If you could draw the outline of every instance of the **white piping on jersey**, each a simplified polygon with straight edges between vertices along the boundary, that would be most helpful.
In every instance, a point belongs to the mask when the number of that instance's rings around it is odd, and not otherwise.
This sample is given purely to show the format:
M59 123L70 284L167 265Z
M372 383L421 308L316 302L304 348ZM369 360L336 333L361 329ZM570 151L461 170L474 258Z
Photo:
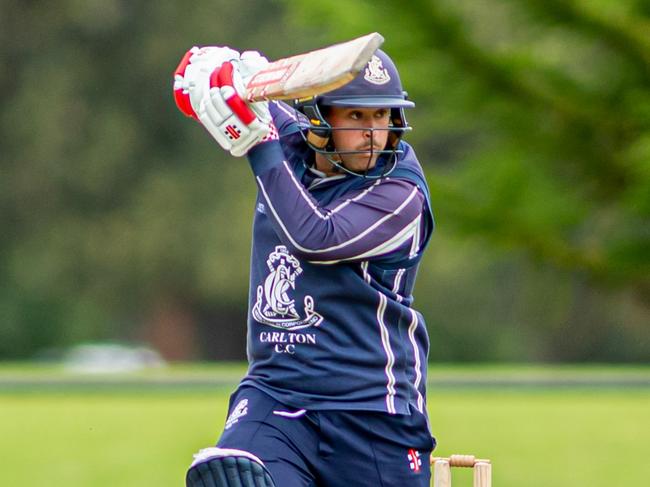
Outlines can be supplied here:
M286 114L292 118L293 120L298 121L298 120L294 113L291 112L284 107L283 104L276 102L278 101L273 101L274 104L281 110Z
M419 221L415 232L411 248L410 250L409 257L411 259L417 256L419 250L420 242L420 237L421 231L420 227L421 225L421 221Z
M413 190L400 206L392 212L386 215L362 232L346 241L325 249L308 249L298 244L287 229L277 213L266 191L263 183L258 175L257 179L260 189L269 207L286 236L297 249L303 252L310 253L322 253L340 249L352 244L361 239L392 217L397 216L410 202L414 198L418 191L417 187L414 187ZM316 214L321 215L314 207L310 200L309 205L313 208Z
M403 298L398 292L400 288L401 282L401 280L404 274L405 270L404 268L400 268L397 272L395 278L393 287L392 292L396 295L397 299L397 301L401 303L403 299Z
M334 175L336 176L323 177L316 179L310 183L308 189L311 190L316 187L322 184L322 183L329 182L336 180L343 179L347 176L344 175ZM311 171L314 171L314 168L310 168Z
M285 169L288 173L292 182L293 182L302 197L307 203L314 213L320 218L324 220L328 219L327 215L323 215L318 209L317 207L305 193L304 191L304 187L296 180L295 176L289 167L286 161L283 161L283 165ZM258 176L257 180L262 184Z
M422 414L424 406L424 400L419 388L422 378L421 363L419 351L415 338L415 331L418 325L418 320L416 312L412 309L410 309L412 319L408 331L409 338L413 347L415 362L415 369L416 379L414 385L418 395L417 404L418 409Z
M338 206L330 211L330 215L334 214L341 210L347 206L352 202L358 201L372 191L381 181L378 181L369 187L354 198L348 199ZM390 178L386 178L387 181Z
M393 371L393 367L395 362L395 358L390 343L389 331L384 322L384 315L387 304L387 299L382 293L378 293L380 300L377 312L377 318L380 328L382 344L387 357L387 362L385 368L385 373L388 380L387 385L386 406L389 414L396 414L395 401L396 392L395 387L396 380Z
M275 410L273 412L274 415L276 415L289 418L297 418L305 414L307 410L303 409L294 412Z
M319 261L310 259L309 261L313 263L326 265L335 264L343 261L360 259L378 256L392 252L400 247L411 238L415 239L419 232L419 222L422 215L418 215L415 220L411 222L399 232L390 239L382 243L376 247L361 254L347 257L342 259L327 261Z
M370 276L368 272L368 261L365 261L361 263L361 267L364 279L369 285L371 281L371 280Z
M320 218L327 221L330 217L352 202L356 202L370 192L375 187L382 181L379 180L354 198L348 199L335 208L331 210L326 214L321 213L304 190L304 186L297 180L294 173L291 169L286 161L283 161L283 166L302 197L308 204L314 213ZM332 176L335 178L338 176ZM386 178L387 181L390 178Z

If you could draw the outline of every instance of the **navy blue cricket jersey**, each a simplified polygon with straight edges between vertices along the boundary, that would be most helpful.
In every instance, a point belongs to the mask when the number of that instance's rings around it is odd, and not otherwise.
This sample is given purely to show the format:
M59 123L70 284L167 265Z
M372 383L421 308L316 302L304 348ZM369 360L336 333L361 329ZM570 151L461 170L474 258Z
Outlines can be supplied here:
M304 164L310 152L301 135L292 109L281 103L269 103L281 140L262 143L248 153L258 188L254 220L250 279L247 348L250 369L241 384L258 388L284 404L310 410L367 410L409 415L411 406L425 413L425 386L429 342L423 317L412 306L412 292L419 263L434 226L427 185L421 168L411 147L402 141L399 145L402 152L395 168L388 177L373 180L347 175L325 176ZM380 174L387 158L380 158L372 171Z

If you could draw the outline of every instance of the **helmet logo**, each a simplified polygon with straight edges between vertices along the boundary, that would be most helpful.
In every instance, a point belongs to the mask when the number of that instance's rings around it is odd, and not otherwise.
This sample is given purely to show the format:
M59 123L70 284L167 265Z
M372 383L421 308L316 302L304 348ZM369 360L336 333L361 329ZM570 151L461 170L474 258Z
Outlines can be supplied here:
M364 79L371 83L378 85L382 85L388 83L391 79L387 69L383 65L382 60L374 54L365 69Z

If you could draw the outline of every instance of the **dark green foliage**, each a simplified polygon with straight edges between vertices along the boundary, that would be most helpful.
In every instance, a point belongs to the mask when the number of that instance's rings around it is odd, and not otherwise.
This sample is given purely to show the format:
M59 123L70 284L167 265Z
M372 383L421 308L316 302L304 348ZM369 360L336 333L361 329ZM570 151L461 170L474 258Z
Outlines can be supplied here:
M118 0L45 2L0 0L0 358L28 357L36 351L89 339L148 340L172 309L180 322L196 325L194 352L210 357L211 342L244 330L242 314L232 311L246 306L250 227L255 188L245 161L226 157L199 126L178 113L171 98L171 74L182 54L193 45L218 44L263 51L272 59L376 30L387 38L385 49L398 61L404 84L417 104L409 119L415 129L409 136L427 170L439 226L419 277L415 303L428 320L432 336L432 360L648 360L650 279L650 6L643 0L486 1L462 0L283 2L127 2Z

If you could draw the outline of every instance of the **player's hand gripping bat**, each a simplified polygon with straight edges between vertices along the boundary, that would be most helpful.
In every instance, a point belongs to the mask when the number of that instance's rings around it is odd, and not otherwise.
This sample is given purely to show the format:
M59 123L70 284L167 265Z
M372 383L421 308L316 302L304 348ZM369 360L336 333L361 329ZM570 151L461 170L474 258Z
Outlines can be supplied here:
M250 102L293 99L317 95L333 90L351 81L366 64L385 39L379 33L372 33L355 39L320 49L276 60L265 65L261 64L260 69L246 80L246 100ZM201 88L197 83L201 72L208 77L212 71L226 61L239 58L239 53L227 47L194 48L186 53L175 72L174 93L177 103L183 112L191 116L190 97L192 102L198 102L202 95Z
M383 41L383 37L376 32L350 41L302 54L281 59L270 63L258 53L249 51L241 54L229 48L213 46L201 48L196 47L188 51L175 71L174 96L177 105L182 112L200 121L221 146L236 156L244 155L252 146L274 134L274 128L265 103L258 103L273 99L293 99L316 95L333 90L352 80L367 63Z

